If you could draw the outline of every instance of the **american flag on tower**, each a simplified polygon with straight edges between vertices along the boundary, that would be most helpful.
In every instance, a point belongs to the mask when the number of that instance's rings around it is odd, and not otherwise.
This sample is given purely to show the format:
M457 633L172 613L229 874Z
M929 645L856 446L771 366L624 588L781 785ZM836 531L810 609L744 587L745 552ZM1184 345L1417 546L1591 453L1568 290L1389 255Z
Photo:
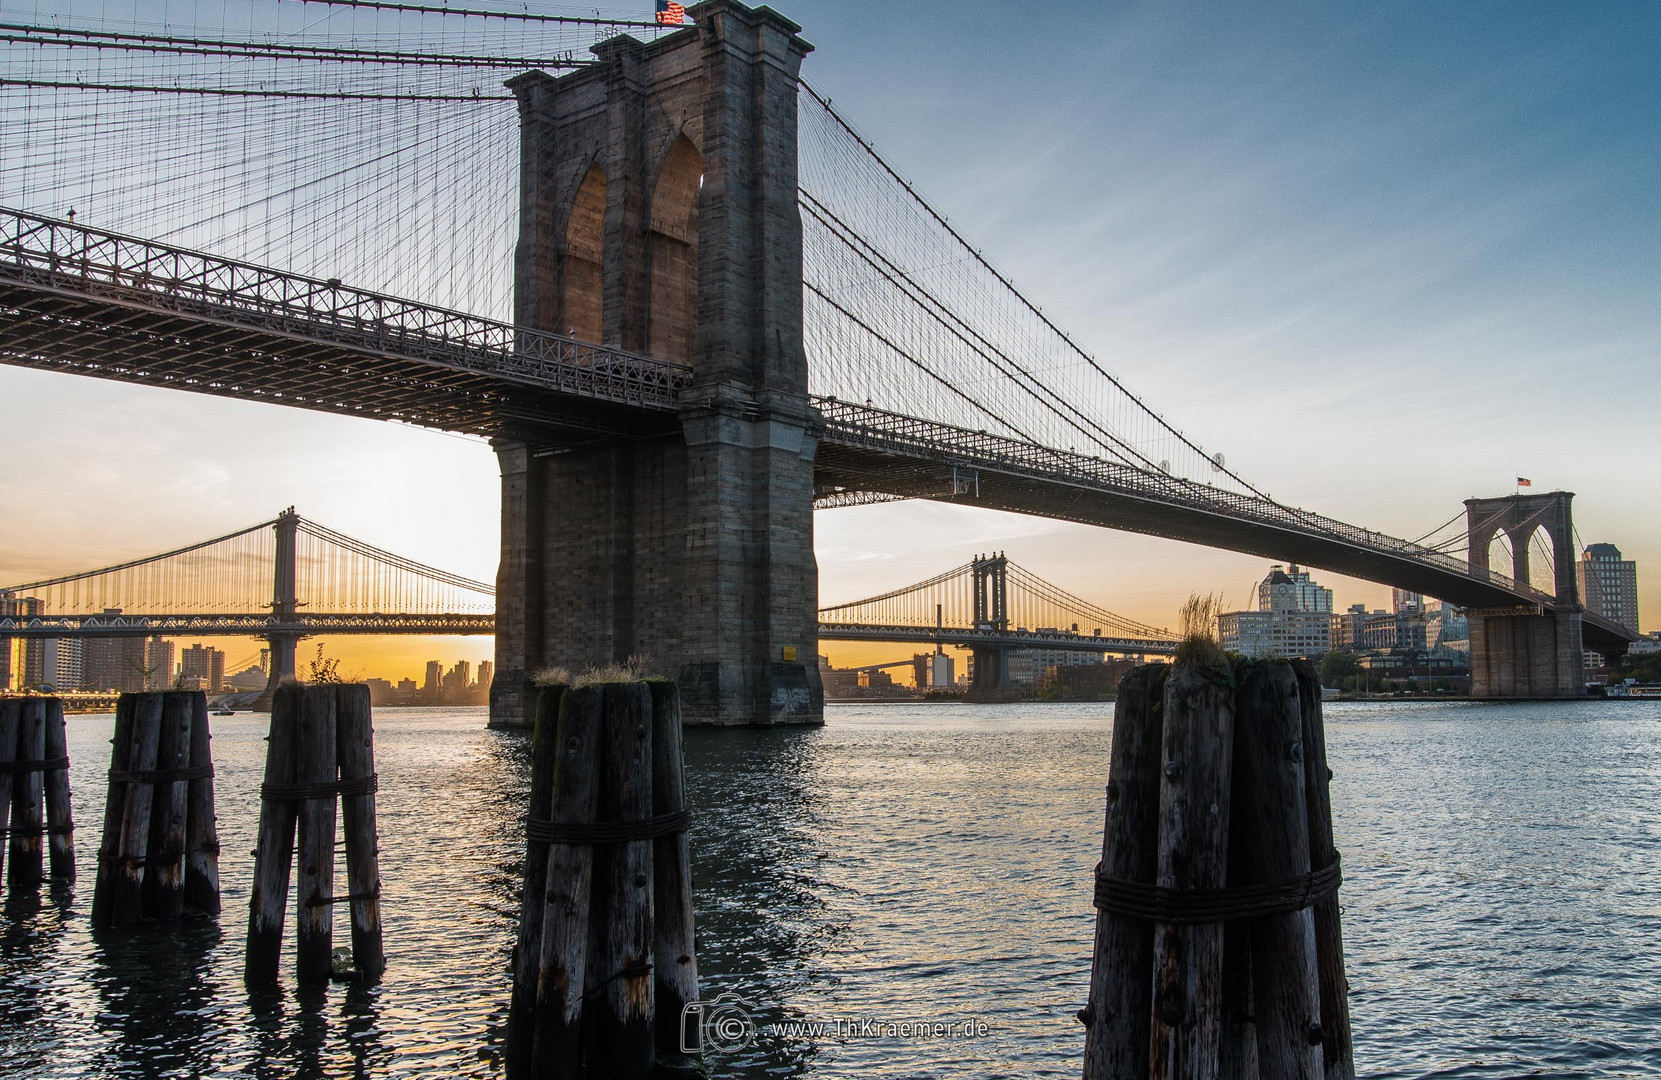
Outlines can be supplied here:
M1516 482L1518 487L1531 487L1531 480L1527 478L1517 477Z
M673 0L657 0L656 9L656 22L661 25L680 25L685 23L685 9L684 5Z

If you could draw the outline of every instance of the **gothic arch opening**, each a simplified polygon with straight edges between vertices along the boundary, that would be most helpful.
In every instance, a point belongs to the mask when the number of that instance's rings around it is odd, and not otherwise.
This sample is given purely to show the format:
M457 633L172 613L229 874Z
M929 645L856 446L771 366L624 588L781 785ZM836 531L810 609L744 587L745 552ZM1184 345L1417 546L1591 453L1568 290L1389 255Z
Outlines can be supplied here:
M658 174L651 201L648 242L648 353L656 358L685 362L692 360L698 307L698 205L703 169L701 153L684 134L671 147Z
M1555 545L1549 530L1543 525L1535 529L1528 542L1529 554L1529 583L1533 588L1554 596L1556 592L1555 563Z
M604 332L604 225L607 177L603 169L596 163L589 168L573 200L565 236L562 310L562 330L583 341L601 344Z

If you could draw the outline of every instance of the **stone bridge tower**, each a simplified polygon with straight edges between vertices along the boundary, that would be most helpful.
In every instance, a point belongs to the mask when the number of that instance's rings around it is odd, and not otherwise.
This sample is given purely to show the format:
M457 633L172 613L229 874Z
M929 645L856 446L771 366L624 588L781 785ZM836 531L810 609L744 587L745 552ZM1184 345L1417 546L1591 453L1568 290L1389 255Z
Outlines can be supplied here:
M1473 571L1489 572L1490 543L1501 531L1507 536L1512 554L1511 578L1521 584L1530 582L1530 545L1536 530L1544 529L1551 542L1553 555L1554 603L1550 613L1534 607L1469 609L1472 697L1544 698L1585 696L1583 610L1575 574L1571 492L1558 492L1467 500L1468 558Z
M531 719L530 679L541 666L585 667L642 655L652 670L677 678L688 721L724 723L822 722L823 703L817 664L817 574L812 531L812 475L817 415L808 402L802 307L802 240L797 198L797 87L801 60L811 49L795 24L768 8L710 0L687 8L695 26L647 44L623 35L593 47L600 64L557 78L534 71L510 80L521 116L521 216L516 268L516 323L692 366L695 384L673 429L552 447L497 441L504 490L492 723L523 724Z

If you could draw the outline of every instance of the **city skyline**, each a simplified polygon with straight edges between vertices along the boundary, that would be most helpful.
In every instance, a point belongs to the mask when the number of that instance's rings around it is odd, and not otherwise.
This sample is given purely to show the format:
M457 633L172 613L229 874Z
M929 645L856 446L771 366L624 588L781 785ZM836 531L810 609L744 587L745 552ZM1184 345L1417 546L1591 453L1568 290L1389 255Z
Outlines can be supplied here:
M1656 75L1640 43L1653 38L1657 15L1637 9L1592 18L1496 5L1357 12L1336 4L1195 14L1048 4L1011 23L1003 6L969 3L940 8L825 2L792 14L818 47L805 72L976 244L1157 409L1283 501L1401 536L1417 536L1455 512L1463 498L1507 490L1516 476L1577 492L1576 521L1586 541L1613 543L1639 565L1640 612L1661 612L1661 582L1643 571L1661 557L1661 517L1644 462L1656 446L1645 420L1661 402L1652 369L1661 274L1651 258L1661 226ZM14 581L106 564L261 519L290 502L331 526L424 562L489 580L497 558L497 471L484 442L392 425L0 367L0 395L14 412L76 424L72 453L15 428L0 433L0 496L11 509L0 545L0 579ZM820 512L816 524L822 605L925 579L990 546L1010 548L1042 575L1131 618L1168 626L1187 594L1216 592L1243 608L1266 560L1133 535L955 506L905 503ZM332 639L344 670L420 669L429 641ZM1325 573L1322 580L1352 601L1383 608L1390 590ZM900 656L901 648L833 644L823 649L842 665ZM466 639L442 654L489 659L488 639ZM1589 365L1611 387L1586 392Z

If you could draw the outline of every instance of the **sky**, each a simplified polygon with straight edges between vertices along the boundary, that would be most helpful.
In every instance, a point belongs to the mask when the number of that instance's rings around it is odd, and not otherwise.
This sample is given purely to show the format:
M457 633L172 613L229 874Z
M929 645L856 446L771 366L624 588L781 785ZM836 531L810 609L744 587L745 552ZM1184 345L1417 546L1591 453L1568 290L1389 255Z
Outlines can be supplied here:
M1645 3L991 4L985 2L777 3L816 47L803 72L965 235L1134 392L1276 499L1410 539L1453 517L1466 497L1509 493L1521 475L1537 490L1571 489L1581 539L1614 543L1638 562L1643 629L1661 628L1661 505L1656 478L1661 367L1661 7ZM497 555L498 473L487 445L455 435L0 367L0 581L26 580L159 550L267 518L288 504L328 526L432 565L491 580ZM994 547L1050 581L1131 618L1167 626L1189 593L1221 591L1230 606L1245 606L1266 560L1100 529L951 506L903 503L817 513L821 603L841 602L924 579ZM488 659L488 639L357 641L327 641L349 671L392 677L417 674L424 659ZM1388 589L1316 571L1340 604L1385 605ZM825 646L837 663L899 658L908 646Z

